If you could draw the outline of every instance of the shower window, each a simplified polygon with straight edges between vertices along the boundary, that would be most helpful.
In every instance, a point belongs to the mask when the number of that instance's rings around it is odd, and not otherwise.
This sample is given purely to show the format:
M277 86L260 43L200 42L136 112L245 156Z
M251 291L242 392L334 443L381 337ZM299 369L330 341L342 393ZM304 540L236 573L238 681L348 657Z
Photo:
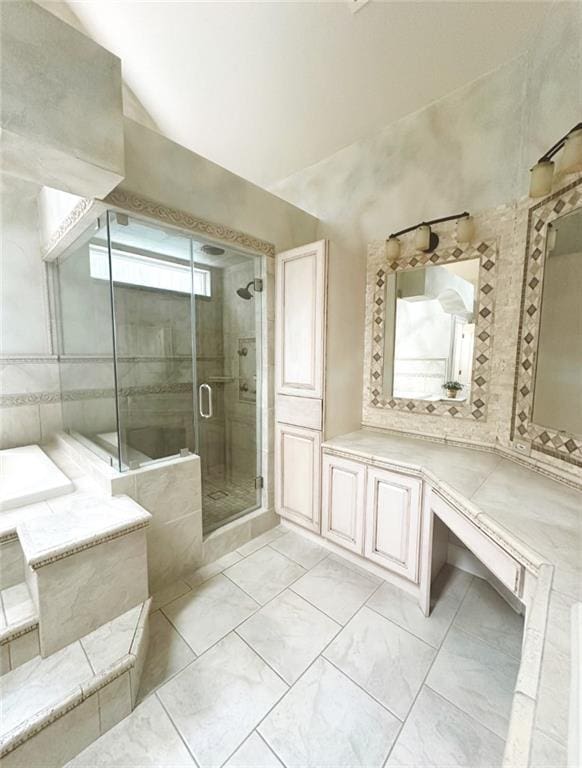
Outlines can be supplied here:
M209 297L211 293L211 278L208 270L158 259L133 253L116 250L111 250L111 270L113 282L190 294L193 288L195 294ZM99 279L109 280L109 253L106 247L95 245L90 245L90 267L91 277Z
M61 372L65 426L96 452L123 471L188 452L200 455L204 530L208 532L261 505L261 415L259 411L262 362L261 347L262 294L261 289L262 258L121 213L111 212L59 259L61 318Z

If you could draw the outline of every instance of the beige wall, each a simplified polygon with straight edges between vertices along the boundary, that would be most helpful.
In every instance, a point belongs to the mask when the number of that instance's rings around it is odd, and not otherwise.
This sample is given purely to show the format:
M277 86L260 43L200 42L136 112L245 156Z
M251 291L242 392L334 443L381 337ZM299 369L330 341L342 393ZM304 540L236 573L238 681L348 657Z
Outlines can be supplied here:
M224 225L274 244L278 252L315 239L317 219L291 204L132 120L124 118L126 170L125 180L118 187L122 191L139 195L169 207L181 210L208 221Z
M124 173L121 75L121 62L117 57L30 0L0 3L0 36L2 51L0 119L2 130L1 158L3 171L39 184L45 184L88 197L105 195L119 183Z
M423 220L466 210L476 212L515 202L527 193L529 168L539 156L580 119L582 100L582 5L557 1L527 54L426 108L300 172L274 186L273 191L321 218L317 236L331 239L328 316L327 437L358 427L361 419L362 398L366 256L368 242L385 239L391 232ZM503 252L499 262L500 280L508 280L499 310L505 328L516 329L518 322L521 266L524 253L516 247L522 234L525 238L526 213L521 209L514 226L521 228L515 235L505 227ZM499 423L505 442L508 435L516 333L512 330L505 344L499 346L499 386L506 395L494 410L490 422L473 429L472 439L490 442L497 437ZM375 423L385 427L437 435L445 429L437 417L382 413ZM466 430L460 422L452 422L446 426L448 436L463 436Z

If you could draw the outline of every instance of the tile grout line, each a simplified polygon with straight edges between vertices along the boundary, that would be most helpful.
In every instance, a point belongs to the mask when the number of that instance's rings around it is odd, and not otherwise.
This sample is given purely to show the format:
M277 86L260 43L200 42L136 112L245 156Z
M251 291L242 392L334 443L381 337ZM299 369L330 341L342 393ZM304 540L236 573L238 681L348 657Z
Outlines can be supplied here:
M176 732L179 738L184 745L189 755L191 756L195 766L200 766L196 759L189 746L182 735L179 729L175 723L156 690L153 694L157 700L168 718L172 726Z
M370 605L366 602L363 607L365 607L381 618L387 621L399 629L406 632L419 641L438 653L440 646L436 646L426 640L408 628L403 626L393 619L386 616Z
M320 654L325 661L335 668L335 670L345 677L352 683L362 691L365 695L371 699L381 707L392 717L398 721L402 725L404 721L393 711L388 706L388 705L378 699L374 694L367 690L357 681L352 678L346 671L342 669L332 660L328 657L324 655L325 651Z
M472 576L465 593L460 601L456 611L444 635L436 653L425 675L409 708L406 716L402 722L402 725L392 744L384 762L382 768L387 768L387 763L393 750L397 744L399 739L411 713L425 685L429 674L438 658L443 645L456 618L469 593L470 589L475 577Z
M233 584L257 604L257 608L248 616L236 625L201 653L199 655L195 650L165 612L164 607L186 596L188 593L185 594L171 601L158 609L160 612L166 619L179 636L186 644L194 654L195 658L187 665L181 671L185 669L195 661L203 656L206 652L212 648L229 634L235 631L244 623L253 616L257 614L261 609L265 607L282 594L285 590L290 588L292 584L293 584L312 570L315 566L308 570L305 570L305 573L300 575L297 579L293 581L286 587L279 592L263 605L259 603L247 592L230 578L225 572L226 569L205 580L202 584L195 588L190 589L191 592L195 592L203 584L220 575L225 576ZM178 674L180 672L176 672L172 677L160 684L155 690L157 691L163 685ZM318 608L306 600L313 607L325 614L324 615L333 620L334 620ZM254 552L249 555L241 558L241 562L251 556ZM338 625L339 622L335 621ZM237 565L238 563L233 564ZM303 596L298 595L299 597ZM378 585L378 587L382 585Z
M292 690L316 663L320 659L329 663L326 657L323 655L328 648L335 640L343 630L345 626L336 621L340 628L336 633L322 649L319 653L289 688L288 690L280 700L267 712L254 729L284 766L285 764L283 759L275 749L269 742L268 740L258 729L275 708L282 700L285 696L289 694ZM351 681L344 673L338 670L341 674ZM306 601L315 608L317 607L307 601ZM379 589L381 584L376 588ZM299 597L303 597L300 594Z
M498 734L476 717L462 708L457 704L453 702L440 692L427 683L423 685L437 696L445 701L464 715L469 718L485 730L486 730L491 734L502 741L505 746L505 739ZM509 719L506 724L509 725Z
M258 737L267 748L271 754L273 754L276 759L284 766L286 765L282 760L275 752L272 747L268 744L264 737L263 737L256 728L252 733L256 733ZM250 736L246 738L250 738Z
M236 629L231 632L234 634L257 656L279 679L283 682L287 689L285 693L291 688L293 684L288 682L254 647L250 644Z

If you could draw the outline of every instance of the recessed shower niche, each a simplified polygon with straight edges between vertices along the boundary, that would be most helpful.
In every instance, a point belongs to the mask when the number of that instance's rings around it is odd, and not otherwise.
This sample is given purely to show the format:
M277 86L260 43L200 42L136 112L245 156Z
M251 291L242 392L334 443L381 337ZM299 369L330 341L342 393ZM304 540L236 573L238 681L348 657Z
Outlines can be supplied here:
M259 397L261 378L262 257L121 213L111 211L64 252L58 261L59 351L64 426L87 446L121 472L187 452L201 455L203 527L206 533L260 505L261 447Z

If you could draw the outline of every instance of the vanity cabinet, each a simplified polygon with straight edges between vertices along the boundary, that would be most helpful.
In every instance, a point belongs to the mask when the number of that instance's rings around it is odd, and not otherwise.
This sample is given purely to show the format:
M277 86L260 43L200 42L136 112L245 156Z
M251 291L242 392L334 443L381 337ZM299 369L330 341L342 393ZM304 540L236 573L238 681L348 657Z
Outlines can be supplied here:
M275 438L275 501L278 514L312 531L320 533L320 511L321 495L320 491L321 471L321 431L277 422Z
M367 472L366 510L364 552L366 558L414 582L418 581L420 549L422 482L417 478L376 468L369 468Z
M364 464L342 458L324 454L322 472L322 534L331 541L358 554L363 554L365 489L366 468Z
M370 466L358 461L324 453L322 475L322 535L329 540L413 582L418 582L420 549L422 497L422 481L417 478Z

